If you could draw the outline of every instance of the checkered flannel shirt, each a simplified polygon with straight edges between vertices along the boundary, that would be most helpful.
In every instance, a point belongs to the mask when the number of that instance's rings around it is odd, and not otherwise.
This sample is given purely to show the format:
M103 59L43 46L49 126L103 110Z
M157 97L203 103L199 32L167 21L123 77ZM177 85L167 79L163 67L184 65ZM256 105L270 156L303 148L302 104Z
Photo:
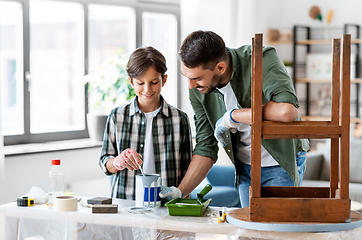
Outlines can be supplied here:
M192 143L189 119L186 113L170 105L160 95L161 101L161 108L158 114L154 118L152 124L152 133L156 173L161 175L161 184L167 186L178 186L186 172L192 157ZM146 124L146 119L145 115L139 108L137 104L137 96L133 101L129 104L113 109L108 117L105 128L103 144L99 164L106 175L112 175L105 166L108 160L117 156L124 150L128 148L134 149L143 156L145 140ZM115 198L128 199L135 199L135 175L142 173L138 170L134 171L125 170L114 173L111 196Z

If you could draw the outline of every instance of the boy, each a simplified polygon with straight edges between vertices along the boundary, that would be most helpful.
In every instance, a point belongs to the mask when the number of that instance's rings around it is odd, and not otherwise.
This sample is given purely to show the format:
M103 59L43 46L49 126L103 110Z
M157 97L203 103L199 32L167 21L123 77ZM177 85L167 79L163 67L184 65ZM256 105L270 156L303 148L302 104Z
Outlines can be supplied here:
M167 79L166 70L166 60L160 52L152 47L137 48L131 55L127 65L127 71L130 83L135 90L136 96L131 103L113 109L109 115L106 125L103 144L99 164L106 175L114 174L111 197L125 199L135 199L135 175L140 174L139 167L143 164L142 168L145 174L158 173L161 177L161 184L165 186L178 186L186 172L191 160L192 146L189 120L186 113L168 104L163 98L160 93Z

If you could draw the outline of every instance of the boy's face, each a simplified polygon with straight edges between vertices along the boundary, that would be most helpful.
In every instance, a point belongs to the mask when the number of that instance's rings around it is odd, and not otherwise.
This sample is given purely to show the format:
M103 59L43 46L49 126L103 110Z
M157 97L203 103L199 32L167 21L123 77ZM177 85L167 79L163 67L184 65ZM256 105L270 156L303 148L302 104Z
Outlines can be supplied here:
M204 94L208 94L215 90L220 84L222 80L221 79L219 71L215 68L217 70L204 69L200 66L195 68L190 68L186 67L181 61L181 71L184 76L189 79L189 88L191 89L195 88L197 89Z
M142 76L133 79L133 81L130 80L130 82L133 87L138 98L138 104L140 108L143 112L148 112L156 110L160 105L160 94L161 90L165 83L167 78L167 75L164 76L164 79L162 79L161 73L157 72L155 68L151 66L146 71Z

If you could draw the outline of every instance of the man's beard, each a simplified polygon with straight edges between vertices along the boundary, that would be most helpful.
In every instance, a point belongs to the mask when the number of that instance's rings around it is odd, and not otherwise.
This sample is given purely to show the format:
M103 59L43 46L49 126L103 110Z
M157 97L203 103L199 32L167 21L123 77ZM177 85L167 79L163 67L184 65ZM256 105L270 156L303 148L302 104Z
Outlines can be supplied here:
M212 92L218 87L221 87L220 84L222 80L220 76L218 76L215 74L213 74L213 76L212 81L210 85L206 86L207 90L207 91L203 93L206 95L207 95Z

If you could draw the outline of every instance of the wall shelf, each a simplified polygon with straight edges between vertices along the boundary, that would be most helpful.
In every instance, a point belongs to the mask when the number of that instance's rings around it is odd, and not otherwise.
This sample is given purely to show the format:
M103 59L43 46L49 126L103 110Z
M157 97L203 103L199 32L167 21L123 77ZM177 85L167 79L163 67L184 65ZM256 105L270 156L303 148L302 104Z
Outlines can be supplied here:
M284 44L289 44L289 45L293 44L292 40L283 40L285 41L281 40L283 41L268 41L268 45L272 45L270 46Z
M293 75L292 77L295 88L297 84L305 84L305 107L304 120L317 119L324 119L324 117L315 116L311 116L311 112L312 100L310 96L311 95L312 85L316 83L332 83L332 77L329 79L315 79L306 77L306 58L302 59L303 54L306 56L316 50L311 47L314 45L332 45L332 38L328 39L321 39L328 29L318 28L313 28L306 26L295 25L293 29ZM355 113L352 119L351 116L351 122L358 123L362 122L360 118L360 100L359 86L362 82L360 67L360 45L362 41L360 34L360 26L356 24L346 24L340 28L341 34L351 34L352 39L351 43L354 47L354 51L356 58L355 63L355 79L351 80L351 84L355 85L356 91L354 95L356 99L352 101L355 104L353 109ZM304 53L298 49L300 46L304 46ZM319 47L317 52L320 53ZM330 30L336 30L335 28ZM298 97L298 90L297 95Z
M316 79L302 78L298 78L294 81L300 83L332 83L331 80L332 79ZM358 83L362 83L362 78L358 78L351 80L351 84Z
M304 40L300 40L296 41L296 44L303 45L307 45L324 44L332 44L332 39L318 39L312 40L314 39L308 39ZM351 42L353 44L358 44L362 43L362 39L352 39Z

